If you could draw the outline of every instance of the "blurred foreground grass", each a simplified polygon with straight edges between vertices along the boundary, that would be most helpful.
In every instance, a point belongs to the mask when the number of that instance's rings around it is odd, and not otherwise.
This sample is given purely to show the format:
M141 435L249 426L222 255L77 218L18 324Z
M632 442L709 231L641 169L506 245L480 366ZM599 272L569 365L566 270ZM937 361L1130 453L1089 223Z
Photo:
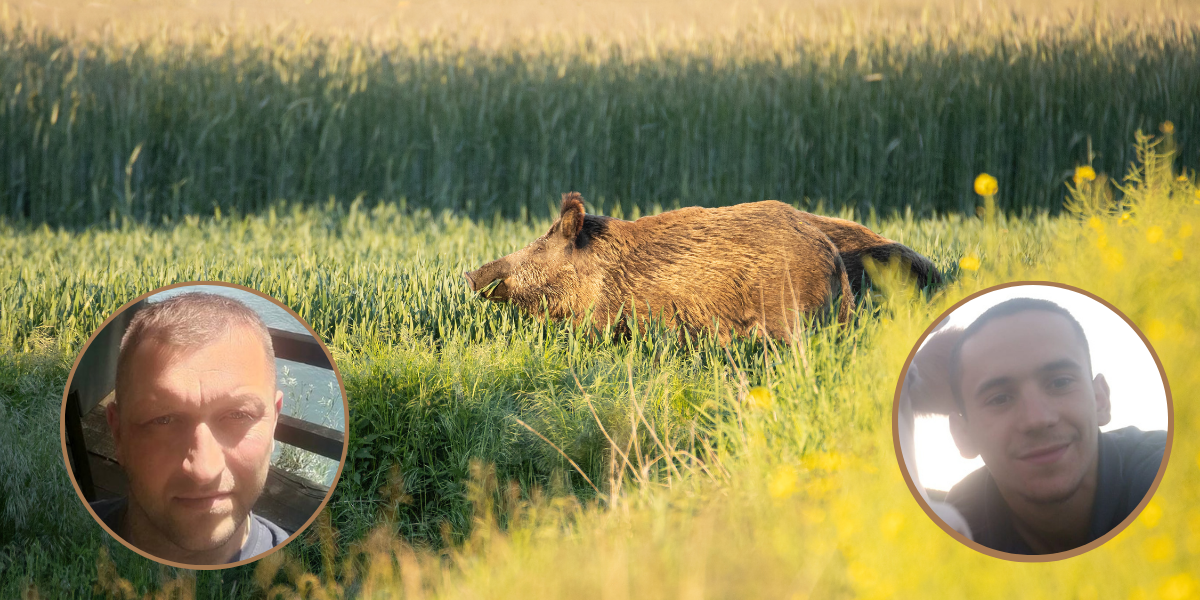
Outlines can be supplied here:
M260 216L189 218L169 228L130 224L72 232L0 222L0 439L1 595L140 597L151 590L173 590L188 597L373 597L769 597L1190 598L1199 593L1200 537L1200 414L1193 405L1200 285L1196 282L1200 204L1194 171L1174 172L1139 139L1142 154L1118 204L1101 179L1080 182L1075 214L922 219L893 215L872 225L934 259L956 281L926 304L893 285L860 306L858 320L843 330L817 329L793 345L776 348L748 342L686 351L661 330L628 344L592 343L569 331L469 297L458 273L527 243L549 224L486 223L385 206L278 207ZM108 540L78 504L61 465L56 418L68 366L86 336L121 303L158 285L193 279L219 279L258 288L295 308L330 343L349 387L351 456L327 513L301 541L257 565L220 572L187 573L158 567ZM1123 310L1150 337L1172 384L1176 433L1170 464L1153 503L1134 525L1098 550L1050 565L1000 562L965 548L936 528L912 500L897 469L888 425L896 376L912 344L938 313L977 289L1012 280L1058 281L1089 290ZM519 418L567 453L599 488L597 494L552 447L521 427Z

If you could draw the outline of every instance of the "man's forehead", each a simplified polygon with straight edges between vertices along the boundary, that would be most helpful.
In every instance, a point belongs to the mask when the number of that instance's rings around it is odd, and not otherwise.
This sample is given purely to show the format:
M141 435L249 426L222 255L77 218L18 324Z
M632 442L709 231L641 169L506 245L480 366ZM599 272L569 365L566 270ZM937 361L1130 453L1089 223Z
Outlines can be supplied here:
M258 397L268 402L276 387L273 375L273 365L259 341L252 333L243 331L223 335L207 344L194 347L184 347L170 344L155 338L147 338L136 348L131 358L129 385L120 401L126 403L135 399L145 399L159 402L192 400L207 401L228 398L247 398Z
M993 319L964 341L960 354L963 376L976 375L999 368L1038 367L1046 362L1072 358L1085 369L1089 367L1083 341L1065 316L1053 312L1041 310L1029 310Z

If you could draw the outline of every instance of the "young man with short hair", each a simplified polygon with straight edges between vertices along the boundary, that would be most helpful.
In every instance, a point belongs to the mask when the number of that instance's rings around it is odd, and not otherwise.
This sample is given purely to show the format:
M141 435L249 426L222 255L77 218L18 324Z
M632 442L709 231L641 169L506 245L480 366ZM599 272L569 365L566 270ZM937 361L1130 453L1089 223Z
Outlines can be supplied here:
M1102 537L1125 519L1144 498L1156 478L1165 448L1166 432L1144 432L1132 427L1101 434L1099 427L1110 422L1109 387L1102 374L1092 374L1088 341L1078 321L1064 308L1043 299L1017 298L994 305L964 330L950 358L950 381L958 412L950 415L951 433L964 458L982 457L985 465L954 486L947 499L965 515L977 543L1012 554L1050 554L1074 549Z

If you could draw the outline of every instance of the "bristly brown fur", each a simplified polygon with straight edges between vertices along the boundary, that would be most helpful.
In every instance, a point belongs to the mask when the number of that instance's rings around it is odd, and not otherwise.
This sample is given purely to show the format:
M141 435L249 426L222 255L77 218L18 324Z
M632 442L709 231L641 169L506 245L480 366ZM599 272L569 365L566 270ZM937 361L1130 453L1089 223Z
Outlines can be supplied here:
M656 317L691 331L712 330L714 319L719 322L717 333L725 340L732 333L745 334L757 328L775 338L791 338L803 324L803 315L825 308L834 308L839 322L849 320L854 296L841 258L831 239L803 219L804 214L781 202L767 201L720 208L686 208L630 221L585 214L580 193L564 194L560 216L547 233L524 248L465 274L473 290L480 291L499 281L488 293L491 300L510 301L538 315L545 309L552 318L580 318L591 309L595 325L618 324L635 310L639 318Z

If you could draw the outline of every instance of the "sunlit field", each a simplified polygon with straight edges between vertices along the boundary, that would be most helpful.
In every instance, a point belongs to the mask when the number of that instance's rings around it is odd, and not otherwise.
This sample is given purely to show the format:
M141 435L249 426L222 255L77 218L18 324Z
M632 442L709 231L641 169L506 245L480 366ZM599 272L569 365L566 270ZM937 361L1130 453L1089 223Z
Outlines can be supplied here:
M996 200L1006 210L1061 208L1060 186L1077 164L1090 162L1101 172L1120 172L1129 163L1132 135L1171 119L1181 140L1200 136L1200 29L1166 10L1122 18L1099 6L1026 16L998 6L976 12L948 3L909 17L768 13L726 33L660 28L633 34L533 32L492 35L467 27L409 31L400 20L370 33L315 33L304 26L195 26L167 23L145 34L118 25L73 35L10 16L0 31L0 133L0 213L14 220L75 226L131 218L157 224L195 214L259 212L280 199L300 203L396 201L486 219L546 216L565 190L625 211L689 205L714 206L773 198L795 203L809 199L859 210L972 213L971 183L984 170L1007 182ZM1184 163L1200 161L1200 147L1180 145Z
M1198 387L1200 212L1200 81L1197 20L1170 7L1143 15L1122 4L1106 16L1051 4L1044 14L973 5L904 6L810 20L767 17L687 34L611 28L587 40L574 30L481 38L467 30L415 33L385 23L372 33L271 25L274 12L237 28L102 29L87 20L39 26L13 8L0 31L0 508L0 597L362 598L807 598L1191 598L1200 595L1200 414L1188 399ZM329 506L305 536L259 563L217 572L161 568L110 540L79 503L63 467L57 419L68 369L88 335L121 304L151 288L187 280L221 280L261 290L295 309L330 346L348 387L350 456ZM891 406L899 371L911 347L937 314L976 290L1017 279L1063 282L1099 295L1127 314L1151 340L1170 381L1176 430L1169 467L1152 504L1126 532L1086 555L1050 564L1009 563L966 549L931 523L907 490L892 449ZM777 198L810 211L853 218L933 259L948 284L924 294L882 265L846 326L815 325L793 342L682 343L674 332L654 327L625 341L600 338L472 297L460 274L528 243L549 228L553 201L569 189L583 191L590 212L630 218L680 207ZM995 205L975 195L971 184L981 171L997 178ZM1071 177L1090 162L1099 177Z

